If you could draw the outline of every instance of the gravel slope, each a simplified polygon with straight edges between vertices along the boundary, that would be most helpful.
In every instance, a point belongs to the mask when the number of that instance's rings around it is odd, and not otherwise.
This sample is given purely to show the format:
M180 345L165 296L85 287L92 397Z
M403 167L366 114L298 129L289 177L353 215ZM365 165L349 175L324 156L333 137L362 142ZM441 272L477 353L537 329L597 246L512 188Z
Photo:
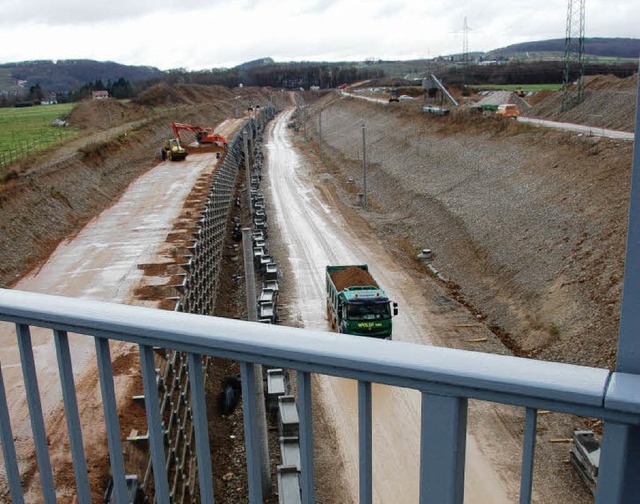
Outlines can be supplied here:
M434 265L449 281L452 288L495 331L515 354L602 367L614 366L624 254L632 144L531 128L508 121L462 115L437 118L421 114L413 104L379 105L333 95L313 107L310 123L317 141L318 112L322 106L322 129L326 168L344 182L345 198L355 205L355 193L363 191L362 160L362 122L366 125L368 211L364 213L375 228L393 246L412 256L427 246L435 251Z

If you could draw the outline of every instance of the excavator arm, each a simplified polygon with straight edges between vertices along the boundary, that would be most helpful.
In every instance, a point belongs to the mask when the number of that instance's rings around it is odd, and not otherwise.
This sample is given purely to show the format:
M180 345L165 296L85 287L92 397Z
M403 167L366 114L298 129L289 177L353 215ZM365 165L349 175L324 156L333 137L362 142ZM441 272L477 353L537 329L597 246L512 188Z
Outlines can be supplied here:
M202 144L219 143L226 147L227 140L224 136L214 133L213 128L209 127L205 128L182 123L172 122L172 128L175 136L181 140L180 135L180 130L186 130L195 132L198 143Z
M202 128L182 123L173 122L172 125L172 129L174 133L174 136L178 138L181 142L182 140L180 134L180 130L185 130L192 131L196 133L202 129Z

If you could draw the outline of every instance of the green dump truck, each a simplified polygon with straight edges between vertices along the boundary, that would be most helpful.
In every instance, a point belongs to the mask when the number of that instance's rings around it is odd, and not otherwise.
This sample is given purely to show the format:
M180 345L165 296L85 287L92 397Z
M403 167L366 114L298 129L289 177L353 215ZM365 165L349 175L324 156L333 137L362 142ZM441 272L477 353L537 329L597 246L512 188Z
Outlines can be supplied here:
M398 314L397 303L391 301L369 272L367 265L349 265L345 266L326 266L327 315L333 329L337 330L342 333L378 338L391 339L392 331L392 317Z

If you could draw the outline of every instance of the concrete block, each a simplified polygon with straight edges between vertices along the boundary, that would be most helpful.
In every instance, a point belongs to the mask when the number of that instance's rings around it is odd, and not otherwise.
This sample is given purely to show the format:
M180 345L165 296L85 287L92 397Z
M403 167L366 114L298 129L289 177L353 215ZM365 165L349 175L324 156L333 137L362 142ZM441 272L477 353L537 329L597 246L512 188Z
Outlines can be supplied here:
M280 447L282 465L287 466L295 466L300 470L301 463L300 460L300 446L298 437L280 437L279 441Z
M280 436L289 437L297 437L299 434L299 418L294 396L290 395L286 395L278 397L278 408L279 418L278 427Z
M299 472L296 466L285 466L281 465L277 467L278 492L280 504L301 504L302 502L301 497Z

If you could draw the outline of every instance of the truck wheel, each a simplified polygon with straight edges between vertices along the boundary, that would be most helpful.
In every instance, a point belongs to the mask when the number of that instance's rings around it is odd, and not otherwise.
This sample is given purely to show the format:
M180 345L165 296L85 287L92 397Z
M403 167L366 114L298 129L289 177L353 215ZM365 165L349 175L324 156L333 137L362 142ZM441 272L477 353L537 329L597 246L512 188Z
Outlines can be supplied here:
M165 161L167 156L166 153L165 149L161 150L161 155L162 161Z

